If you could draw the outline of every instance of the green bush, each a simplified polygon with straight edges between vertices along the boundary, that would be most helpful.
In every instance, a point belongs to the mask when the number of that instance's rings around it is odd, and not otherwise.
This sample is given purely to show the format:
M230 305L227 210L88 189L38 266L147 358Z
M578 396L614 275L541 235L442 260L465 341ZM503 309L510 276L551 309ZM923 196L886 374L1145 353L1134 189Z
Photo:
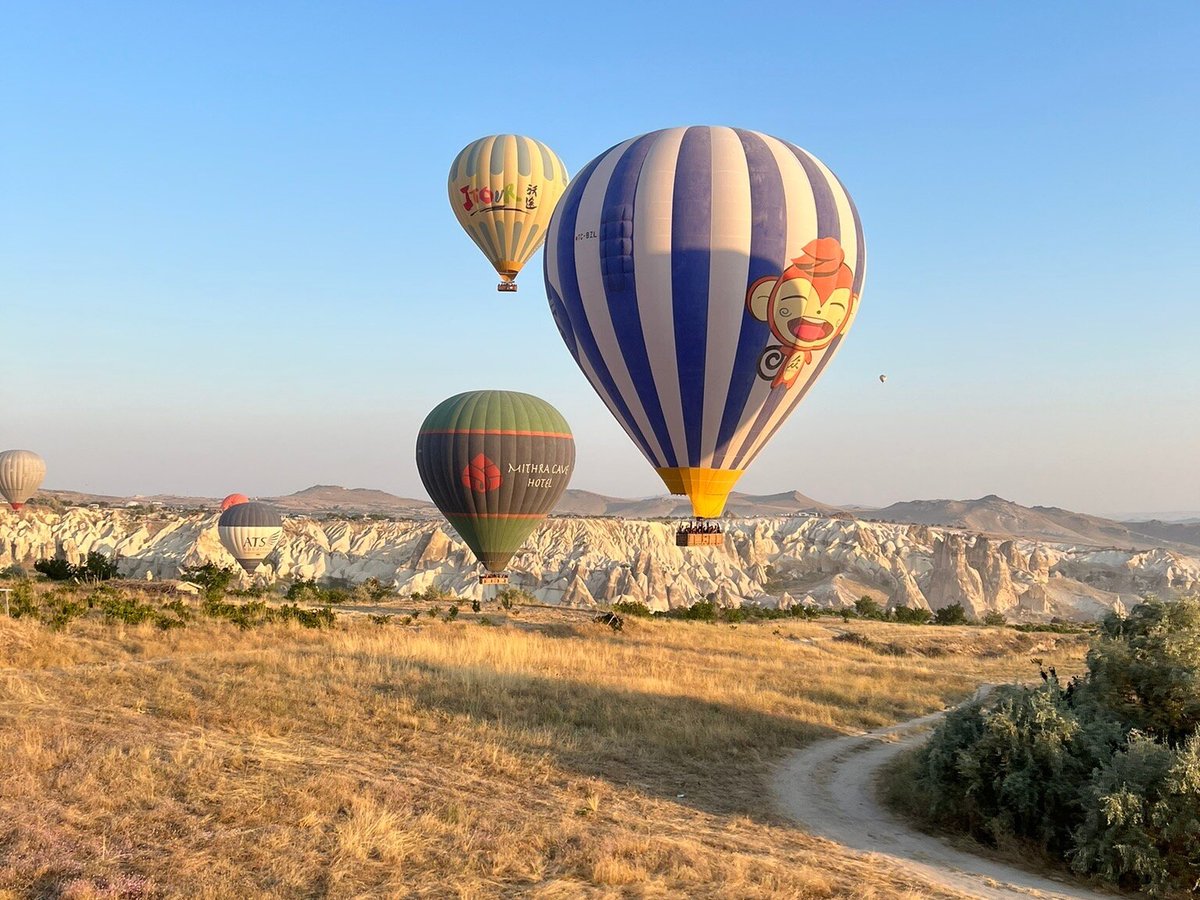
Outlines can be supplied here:
M1200 600L1184 599L1169 604L1154 600L1138 605L1127 618L1108 616L1087 655L1087 674L1063 687L1051 670L1037 689L1009 686L949 713L914 760L915 782L906 802L923 804L916 812L943 826L957 827L994 844L1025 842L1069 860L1077 872L1099 876L1122 887L1158 895L1194 890L1200 883Z
M53 631L62 631L73 620L86 614L88 608L85 604L72 599L69 593L57 592L48 598L46 603L39 609L39 619Z
M929 610L921 608L895 607L892 611L893 618L897 623L917 625L926 625L933 619L933 615Z
M626 600L628 601L617 601L611 605L611 610L619 615L628 616L636 618L650 618L653 614L647 605L638 601Z
M887 616L882 606L875 599L865 595L856 600L854 605L857 616L867 619L880 620L885 620Z
M395 594L394 587L383 583L378 579L373 577L353 587L351 594L356 603L376 603Z
M1007 620L1003 613L993 610L987 612L982 620L982 624L986 626L997 627L1001 627L1007 625Z
M112 621L118 621L126 624L135 625L158 619L159 611L153 606L123 594L101 595L98 605L107 620Z
M223 596L231 583L235 580L237 573L230 567L223 567L209 562L199 566L184 568L181 573L183 580L195 584L202 589L203 595L207 598L218 599Z
M60 581L72 580L82 582L96 582L108 580L118 576L118 567L116 561L99 552L93 551L88 553L84 563L77 566L58 558L36 560L34 568L51 580Z
M422 592L419 591L412 593L411 598L416 601L431 602L437 602L449 599L455 596L453 592L443 588L431 587Z
M1089 693L1131 727L1163 740L1174 746L1181 744L1200 728L1200 600L1181 600L1173 603L1157 601L1137 605L1125 619L1112 613L1102 622L1098 640L1088 653Z
M956 603L937 610L933 617L934 624L946 626L970 624L964 609L960 603Z
M305 610L294 604L284 604L276 609L267 608L261 619L256 620L255 624L260 624L272 621L294 621L303 627L316 629L334 627L336 623L336 615L329 609ZM253 614L260 615L260 611L256 609Z
M114 578L118 575L118 566L116 561L101 553L93 551L89 552L83 565L76 567L76 576L78 580L95 582L108 580Z
M661 614L664 618L692 621L716 622L719 609L711 593L706 599L697 601L690 606L673 608Z
M319 583L314 579L298 579L288 586L283 598L294 602L299 601L329 605L343 604L352 598L351 591L339 585L333 584L326 586Z
M1164 894L1181 885L1196 888L1200 865L1200 735L1193 735L1176 750L1135 731L1126 746L1116 753L1091 779L1084 792L1085 819L1074 835L1075 846L1071 854L1073 869L1084 874L1094 873L1129 890L1145 890L1154 895Z
M66 560L57 558L48 558L35 561L34 567L36 571L55 581L64 581L75 577L75 566Z
M25 617L36 617L39 612L39 605L37 601L35 592L31 583L27 581L21 581L13 588L9 603L9 613L12 618L19 619Z
M512 587L507 587L497 592L496 598L504 610L511 610L516 605L520 604L522 605L533 604L537 602L536 597L523 589Z

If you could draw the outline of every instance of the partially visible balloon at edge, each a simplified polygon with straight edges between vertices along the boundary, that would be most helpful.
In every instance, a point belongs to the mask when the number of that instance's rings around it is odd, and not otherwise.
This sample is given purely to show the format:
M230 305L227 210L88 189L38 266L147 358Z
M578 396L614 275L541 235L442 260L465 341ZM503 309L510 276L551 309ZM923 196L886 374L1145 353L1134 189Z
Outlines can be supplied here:
M236 505L249 502L249 498L245 495L240 493L234 493L225 497L220 504L220 508L222 512Z
M38 454L27 450L13 449L0 453L0 492L14 511L21 509L28 500L39 488L46 474L46 466L44 461Z
M544 242L550 219L568 183L568 174L561 160L547 145L535 139L515 134L501 134L481 138L464 147L452 163L448 178L448 199L459 223L495 268L501 279L498 291L516 291L515 279L524 265Z

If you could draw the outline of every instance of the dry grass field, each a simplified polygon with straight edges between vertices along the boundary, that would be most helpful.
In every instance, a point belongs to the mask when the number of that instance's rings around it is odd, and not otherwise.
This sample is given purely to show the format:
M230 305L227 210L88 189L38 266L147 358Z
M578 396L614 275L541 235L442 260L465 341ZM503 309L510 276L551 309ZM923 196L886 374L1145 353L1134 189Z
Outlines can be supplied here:
M1083 653L1082 639L998 629L917 627L834 620L728 625L634 619L617 635L578 612L523 609L511 614L488 612L492 627L467 612L451 623L423 616L412 626L343 614L332 630L273 624L242 631L228 622L201 618L174 631L107 622L95 611L56 632L33 620L0 618L0 897L864 897L949 896L792 827L771 810L764 786L771 766L791 749L816 738L908 719L966 697L979 682L1029 678L1031 656L1047 657L1068 672ZM867 636L866 645L834 637L847 630Z

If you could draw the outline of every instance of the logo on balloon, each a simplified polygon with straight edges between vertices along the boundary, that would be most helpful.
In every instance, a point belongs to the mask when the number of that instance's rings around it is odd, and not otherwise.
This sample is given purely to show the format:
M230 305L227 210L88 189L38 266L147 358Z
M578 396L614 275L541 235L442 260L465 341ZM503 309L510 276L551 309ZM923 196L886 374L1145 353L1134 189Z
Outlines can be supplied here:
M845 254L837 238L827 237L814 240L805 245L801 256L793 259L780 275L760 278L749 287L746 300L748 314L769 325L772 336L779 343L767 347L759 357L758 376L764 379L773 379L772 388L791 388L804 368L812 363L814 352L826 349L849 326L858 296L852 292L854 272L844 263Z
M500 188L493 189L489 187L476 188L469 185L459 187L459 192L462 196L462 209L472 215L481 211L492 212L506 210L512 210L529 212L537 209L539 186L535 184L527 185L524 197L518 198L516 184L509 183Z
M461 476L462 485L477 493L487 493L498 489L502 481L500 468L482 453L476 456L464 469Z

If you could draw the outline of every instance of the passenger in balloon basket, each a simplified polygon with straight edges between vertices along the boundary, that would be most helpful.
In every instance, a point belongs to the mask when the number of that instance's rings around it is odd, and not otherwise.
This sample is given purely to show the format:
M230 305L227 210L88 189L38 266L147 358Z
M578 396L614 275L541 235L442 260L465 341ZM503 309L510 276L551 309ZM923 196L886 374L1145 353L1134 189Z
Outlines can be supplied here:
M825 350L846 330L854 315L857 295L852 292L854 275L846 264L844 251L836 238L826 237L810 241L803 249L802 255L793 259L780 275L760 278L751 285L747 293L746 304L748 314L769 326L772 338L780 343L766 347L759 358L758 373L760 378L772 381L771 388L789 389L796 383L805 367L813 364L814 354Z
M677 546L688 546L703 543L716 545L716 541L711 539L691 541L692 536L702 535L706 536L713 535L722 535L723 532L718 522L704 519L695 519L680 525L677 531Z

